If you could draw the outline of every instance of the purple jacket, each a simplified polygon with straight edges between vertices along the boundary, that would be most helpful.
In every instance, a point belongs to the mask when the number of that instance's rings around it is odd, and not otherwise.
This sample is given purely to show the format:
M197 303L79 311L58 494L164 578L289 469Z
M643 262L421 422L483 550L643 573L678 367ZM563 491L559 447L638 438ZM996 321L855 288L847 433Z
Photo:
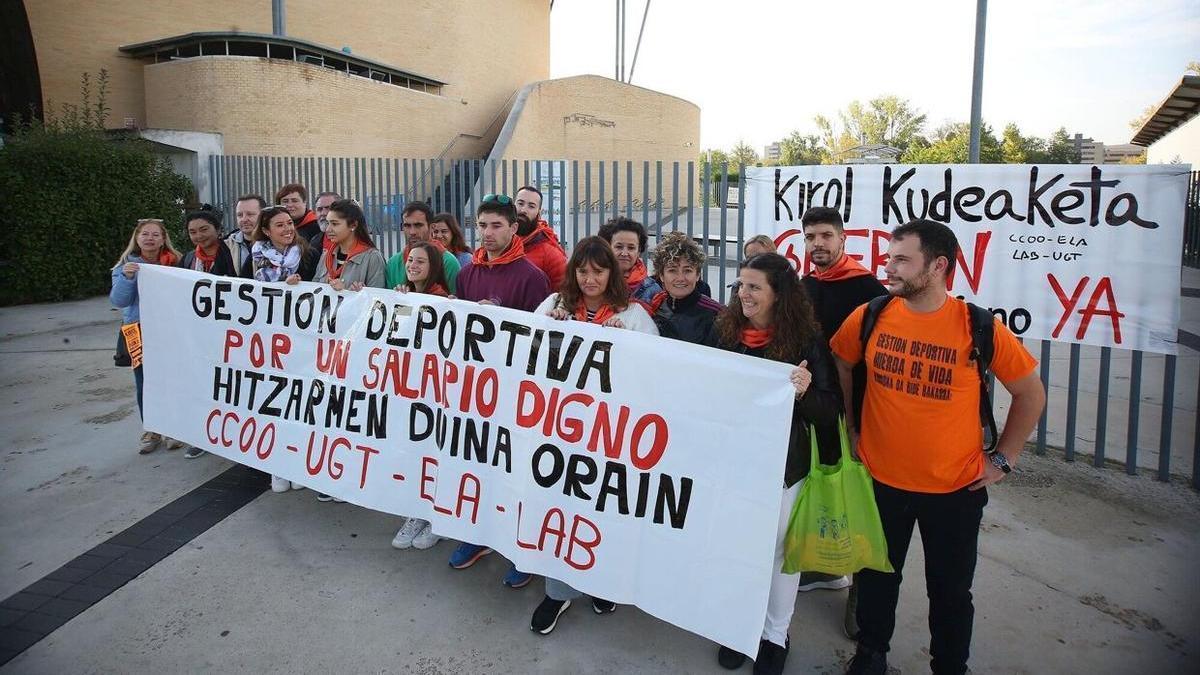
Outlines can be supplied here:
M550 293L549 282L545 273L523 257L511 263L487 267L470 264L461 269L456 280L457 298L473 301L488 300L500 306L532 312Z

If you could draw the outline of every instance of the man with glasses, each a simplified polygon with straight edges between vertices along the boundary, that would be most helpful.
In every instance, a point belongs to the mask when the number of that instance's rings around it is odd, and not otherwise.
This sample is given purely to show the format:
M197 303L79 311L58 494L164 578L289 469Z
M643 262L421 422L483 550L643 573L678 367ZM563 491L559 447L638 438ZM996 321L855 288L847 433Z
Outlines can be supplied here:
M319 228L323 234L327 231L328 225L328 216L332 203L343 199L338 193L330 191L325 191L318 194L314 204L314 209L317 216ZM321 239L324 250L330 250L335 246L329 237L325 234Z
M561 286L565 273L567 260L562 246L553 230L545 220L541 219L543 195L535 186L523 186L516 193L515 205L517 212L518 236L522 239L527 259L547 275L552 290L556 290Z
M460 269L460 264L456 256L445 249L440 240L432 238L430 223L433 217L433 211L426 202L414 201L405 206L402 215L402 224L405 241L405 248L388 259L386 269L387 286L394 289L407 283L406 262L412 247L419 243L431 243L442 252L443 264L448 290L453 295L456 291L456 282Z
M487 194L478 208L476 225L481 246L474 252L471 262L458 275L458 298L523 310L532 312L550 293L549 281L545 273L526 259L522 240L517 234L517 211L511 198L505 195ZM452 555L449 564L456 569L465 569L493 551L489 547L463 542ZM526 586L532 579L532 575L518 570L513 564L503 580L504 585L515 589Z
M307 207L308 190L300 183L290 183L280 188L275 196L275 203L284 207L292 218L298 234L306 239L314 247L321 251L323 234L318 221L317 214Z

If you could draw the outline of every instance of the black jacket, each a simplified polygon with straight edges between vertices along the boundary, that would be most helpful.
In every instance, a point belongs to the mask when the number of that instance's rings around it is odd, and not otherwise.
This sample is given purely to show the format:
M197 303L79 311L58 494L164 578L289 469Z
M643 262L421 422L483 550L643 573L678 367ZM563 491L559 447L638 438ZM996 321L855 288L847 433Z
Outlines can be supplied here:
M218 248L215 260L208 273L217 276L235 277L239 276L237 267L234 263L230 250L222 241ZM195 250L194 248L184 253L177 267L187 269L192 269L196 259Z
M784 487L790 487L808 475L811 467L809 424L817 426L819 456L823 464L834 464L840 456L840 444L829 439L837 439L837 421L843 405L834 362L825 338L819 335L817 340L803 351L799 360L807 360L807 367L812 373L813 379L805 395L794 403L792 421L784 479ZM724 349L761 358L770 358L765 355L765 348L752 349L739 342L733 345L720 345Z
M802 282L812 302L816 316L826 336L832 338L841 327L845 320L856 308L876 297L887 295L889 291L873 276L861 276L839 281L820 281L810 275L803 277ZM865 362L861 362L853 368L853 383L852 392L856 419L860 419L867 381Z
M677 300L673 299L664 291L659 294L663 297L653 317L661 336L716 348L718 341L715 322L718 313L724 308L721 304L705 295L697 288L687 297ZM654 301L659 302L659 296L655 296Z

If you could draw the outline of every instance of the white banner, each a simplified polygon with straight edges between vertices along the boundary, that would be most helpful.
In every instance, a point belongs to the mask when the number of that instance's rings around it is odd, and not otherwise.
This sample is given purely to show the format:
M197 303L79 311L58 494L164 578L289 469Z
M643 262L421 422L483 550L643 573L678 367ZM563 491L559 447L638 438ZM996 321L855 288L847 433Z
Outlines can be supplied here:
M810 206L836 207L846 221L847 251L882 279L891 229L923 216L948 224L958 235L960 250L950 292L992 310L1017 336L1175 354L1180 310L1181 248L1189 165L881 165L770 167L747 169L746 235L766 234L774 238L781 253L791 258L799 270L807 269L800 218Z
M239 462L372 509L431 520L436 534L490 546L528 572L558 578L588 593L642 610L744 653L756 653L767 604L793 399L788 366L641 334L430 296L372 289L340 293L316 284L286 285L214 277L158 266L142 266L139 279L145 370L145 427Z

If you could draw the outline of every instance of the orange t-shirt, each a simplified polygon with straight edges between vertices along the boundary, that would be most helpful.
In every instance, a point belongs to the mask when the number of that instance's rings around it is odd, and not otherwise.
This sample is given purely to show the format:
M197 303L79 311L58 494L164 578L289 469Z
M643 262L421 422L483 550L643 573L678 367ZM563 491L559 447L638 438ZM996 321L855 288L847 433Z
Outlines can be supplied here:
M860 427L859 454L875 480L900 489L926 493L949 493L967 486L983 475L983 435L979 409L979 377L975 362L969 360L972 343L967 303L952 297L938 310L924 314L912 311L901 298L895 298L882 311L868 343L866 356L867 384ZM1013 334L997 319L994 332L995 351L990 369L1001 382L1008 383L1030 374L1038 364ZM841 360L854 364L864 360L860 331L866 304L854 310L831 340L831 349Z

